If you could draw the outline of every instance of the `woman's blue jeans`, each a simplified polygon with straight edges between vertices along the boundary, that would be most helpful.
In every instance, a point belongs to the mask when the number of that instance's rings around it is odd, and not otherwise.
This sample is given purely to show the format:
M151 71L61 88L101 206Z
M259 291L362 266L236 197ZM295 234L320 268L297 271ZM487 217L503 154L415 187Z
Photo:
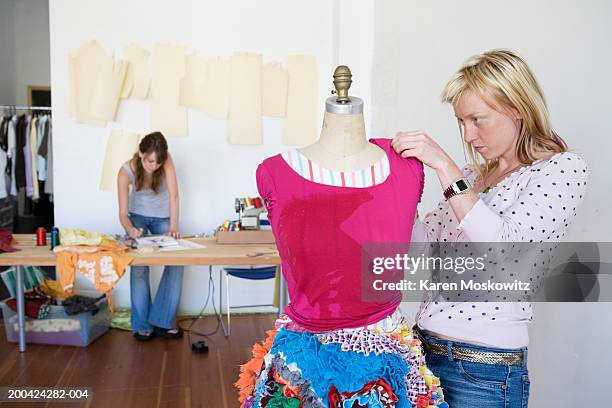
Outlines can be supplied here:
M133 331L151 332L154 326L167 329L176 328L176 315L179 304L182 287L183 266L165 266L161 280L154 301L151 301L149 271L149 266L131 266L130 281L131 305L131 322ZM129 217L134 227L143 229L143 234L163 234L169 231L169 218L151 217L130 213Z
M522 364L506 365L500 365L471 362L453 358L451 353L444 355L427 353L426 362L429 369L440 379L445 398L451 408L471 408L476 407L499 408L526 408L528 404L530 383L527 366L527 348L510 350L524 353ZM507 352L508 350L485 347L445 340L429 335L421 333L428 343L441 345L447 348L458 347L481 351Z

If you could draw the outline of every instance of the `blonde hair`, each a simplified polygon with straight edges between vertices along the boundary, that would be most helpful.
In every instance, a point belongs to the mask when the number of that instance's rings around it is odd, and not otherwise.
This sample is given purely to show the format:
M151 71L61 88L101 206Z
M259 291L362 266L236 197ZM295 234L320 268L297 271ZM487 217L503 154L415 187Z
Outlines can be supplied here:
M532 72L524 60L515 51L503 49L494 49L468 59L445 86L441 96L443 102L455 105L465 90L470 90L481 98L492 108L498 111L508 111L514 109L522 120L516 147L516 154L521 164L529 165L538 159L537 154L544 152L564 152L568 150L566 143L553 131L544 95ZM468 144L468 152L472 163L483 180L498 164L498 159L488 160L481 164L473 147ZM462 129L459 122L461 134Z

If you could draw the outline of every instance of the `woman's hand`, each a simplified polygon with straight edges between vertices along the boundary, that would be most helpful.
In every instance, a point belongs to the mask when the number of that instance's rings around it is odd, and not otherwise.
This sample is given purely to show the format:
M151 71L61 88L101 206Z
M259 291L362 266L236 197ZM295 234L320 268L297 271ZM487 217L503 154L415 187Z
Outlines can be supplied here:
M179 239L180 237L180 233L177 231L172 229L165 234L169 236L170 236L176 239Z
M440 170L448 163L449 157L443 149L423 130L403 132L397 132L396 136L392 139L391 145L395 151L405 158L410 157L415 157L428 166L435 170Z
M454 181L464 177L463 172L439 145L423 130L406 132L398 132L391 143L393 149L405 158L410 157L415 157L428 166L435 170L441 185L442 191L449 187ZM479 199L478 195L471 191L450 198L449 203L453 211L459 222L461 221ZM418 213L415 218L416 222Z
M128 229L128 235L132 238L137 238L142 236L143 232L144 231L140 228L132 227Z

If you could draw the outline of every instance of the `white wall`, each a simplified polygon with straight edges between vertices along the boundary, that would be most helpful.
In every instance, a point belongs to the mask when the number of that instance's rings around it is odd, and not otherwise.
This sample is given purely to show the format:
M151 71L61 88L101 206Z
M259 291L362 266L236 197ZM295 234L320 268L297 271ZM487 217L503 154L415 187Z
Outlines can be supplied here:
M15 23L14 16L15 4L14 0L5 0L0 3L0 105L15 104L15 84L16 80L15 69Z
M371 69L373 61L374 31L374 23L373 19L375 0L334 0L335 22L334 42L337 43L337 50L334 54L333 65L346 65L351 69L353 83L348 94L359 97L364 100L364 119L367 132L370 133L373 104L371 102L372 81L371 74ZM333 84L328 88L333 90Z
M507 3L476 0L424 2L387 0L375 3L374 62L372 76L372 133L392 135L398 130L425 129L461 164L466 163L452 109L439 103L439 95L446 81L469 56L493 48L512 48L522 54L533 70L546 94L556 130L588 163L590 169L588 193L568 240L585 241L611 241L612 213L608 210L612 189L609 179L611 168L609 156L612 146L612 122L610 96L612 92L612 30L609 23L612 19L612 2L600 0L586 2L543 0L536 2L524 0ZM532 380L531 407L600 405L609 386L612 369L612 354L608 346L612 333L612 304L536 304L531 333L529 364ZM427 213L441 198L439 181L432 171L426 171L426 188L420 212ZM417 304L405 304L411 315L417 311Z
M1 0L0 5L0 105L27 105L27 86L50 86L49 27L48 0Z
M28 86L50 86L50 80L49 20L49 0L17 0L15 4L15 15L14 19L15 25L15 72L15 91L16 105L28 105L27 90Z

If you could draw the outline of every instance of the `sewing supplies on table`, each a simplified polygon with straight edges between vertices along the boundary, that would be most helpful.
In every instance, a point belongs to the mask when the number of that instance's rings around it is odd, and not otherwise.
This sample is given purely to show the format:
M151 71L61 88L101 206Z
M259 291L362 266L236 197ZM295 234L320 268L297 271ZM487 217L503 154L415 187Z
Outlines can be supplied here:
M238 215L238 228L246 230L260 230L260 215L266 212L260 197L244 197L244 198L235 198L235 211Z
M60 245L59 232L59 228L54 226L51 232L51 242L50 249L53 250L56 246Z
M44 227L39 227L37 230L36 236L37 246L46 246L47 241L46 236L46 231Z

